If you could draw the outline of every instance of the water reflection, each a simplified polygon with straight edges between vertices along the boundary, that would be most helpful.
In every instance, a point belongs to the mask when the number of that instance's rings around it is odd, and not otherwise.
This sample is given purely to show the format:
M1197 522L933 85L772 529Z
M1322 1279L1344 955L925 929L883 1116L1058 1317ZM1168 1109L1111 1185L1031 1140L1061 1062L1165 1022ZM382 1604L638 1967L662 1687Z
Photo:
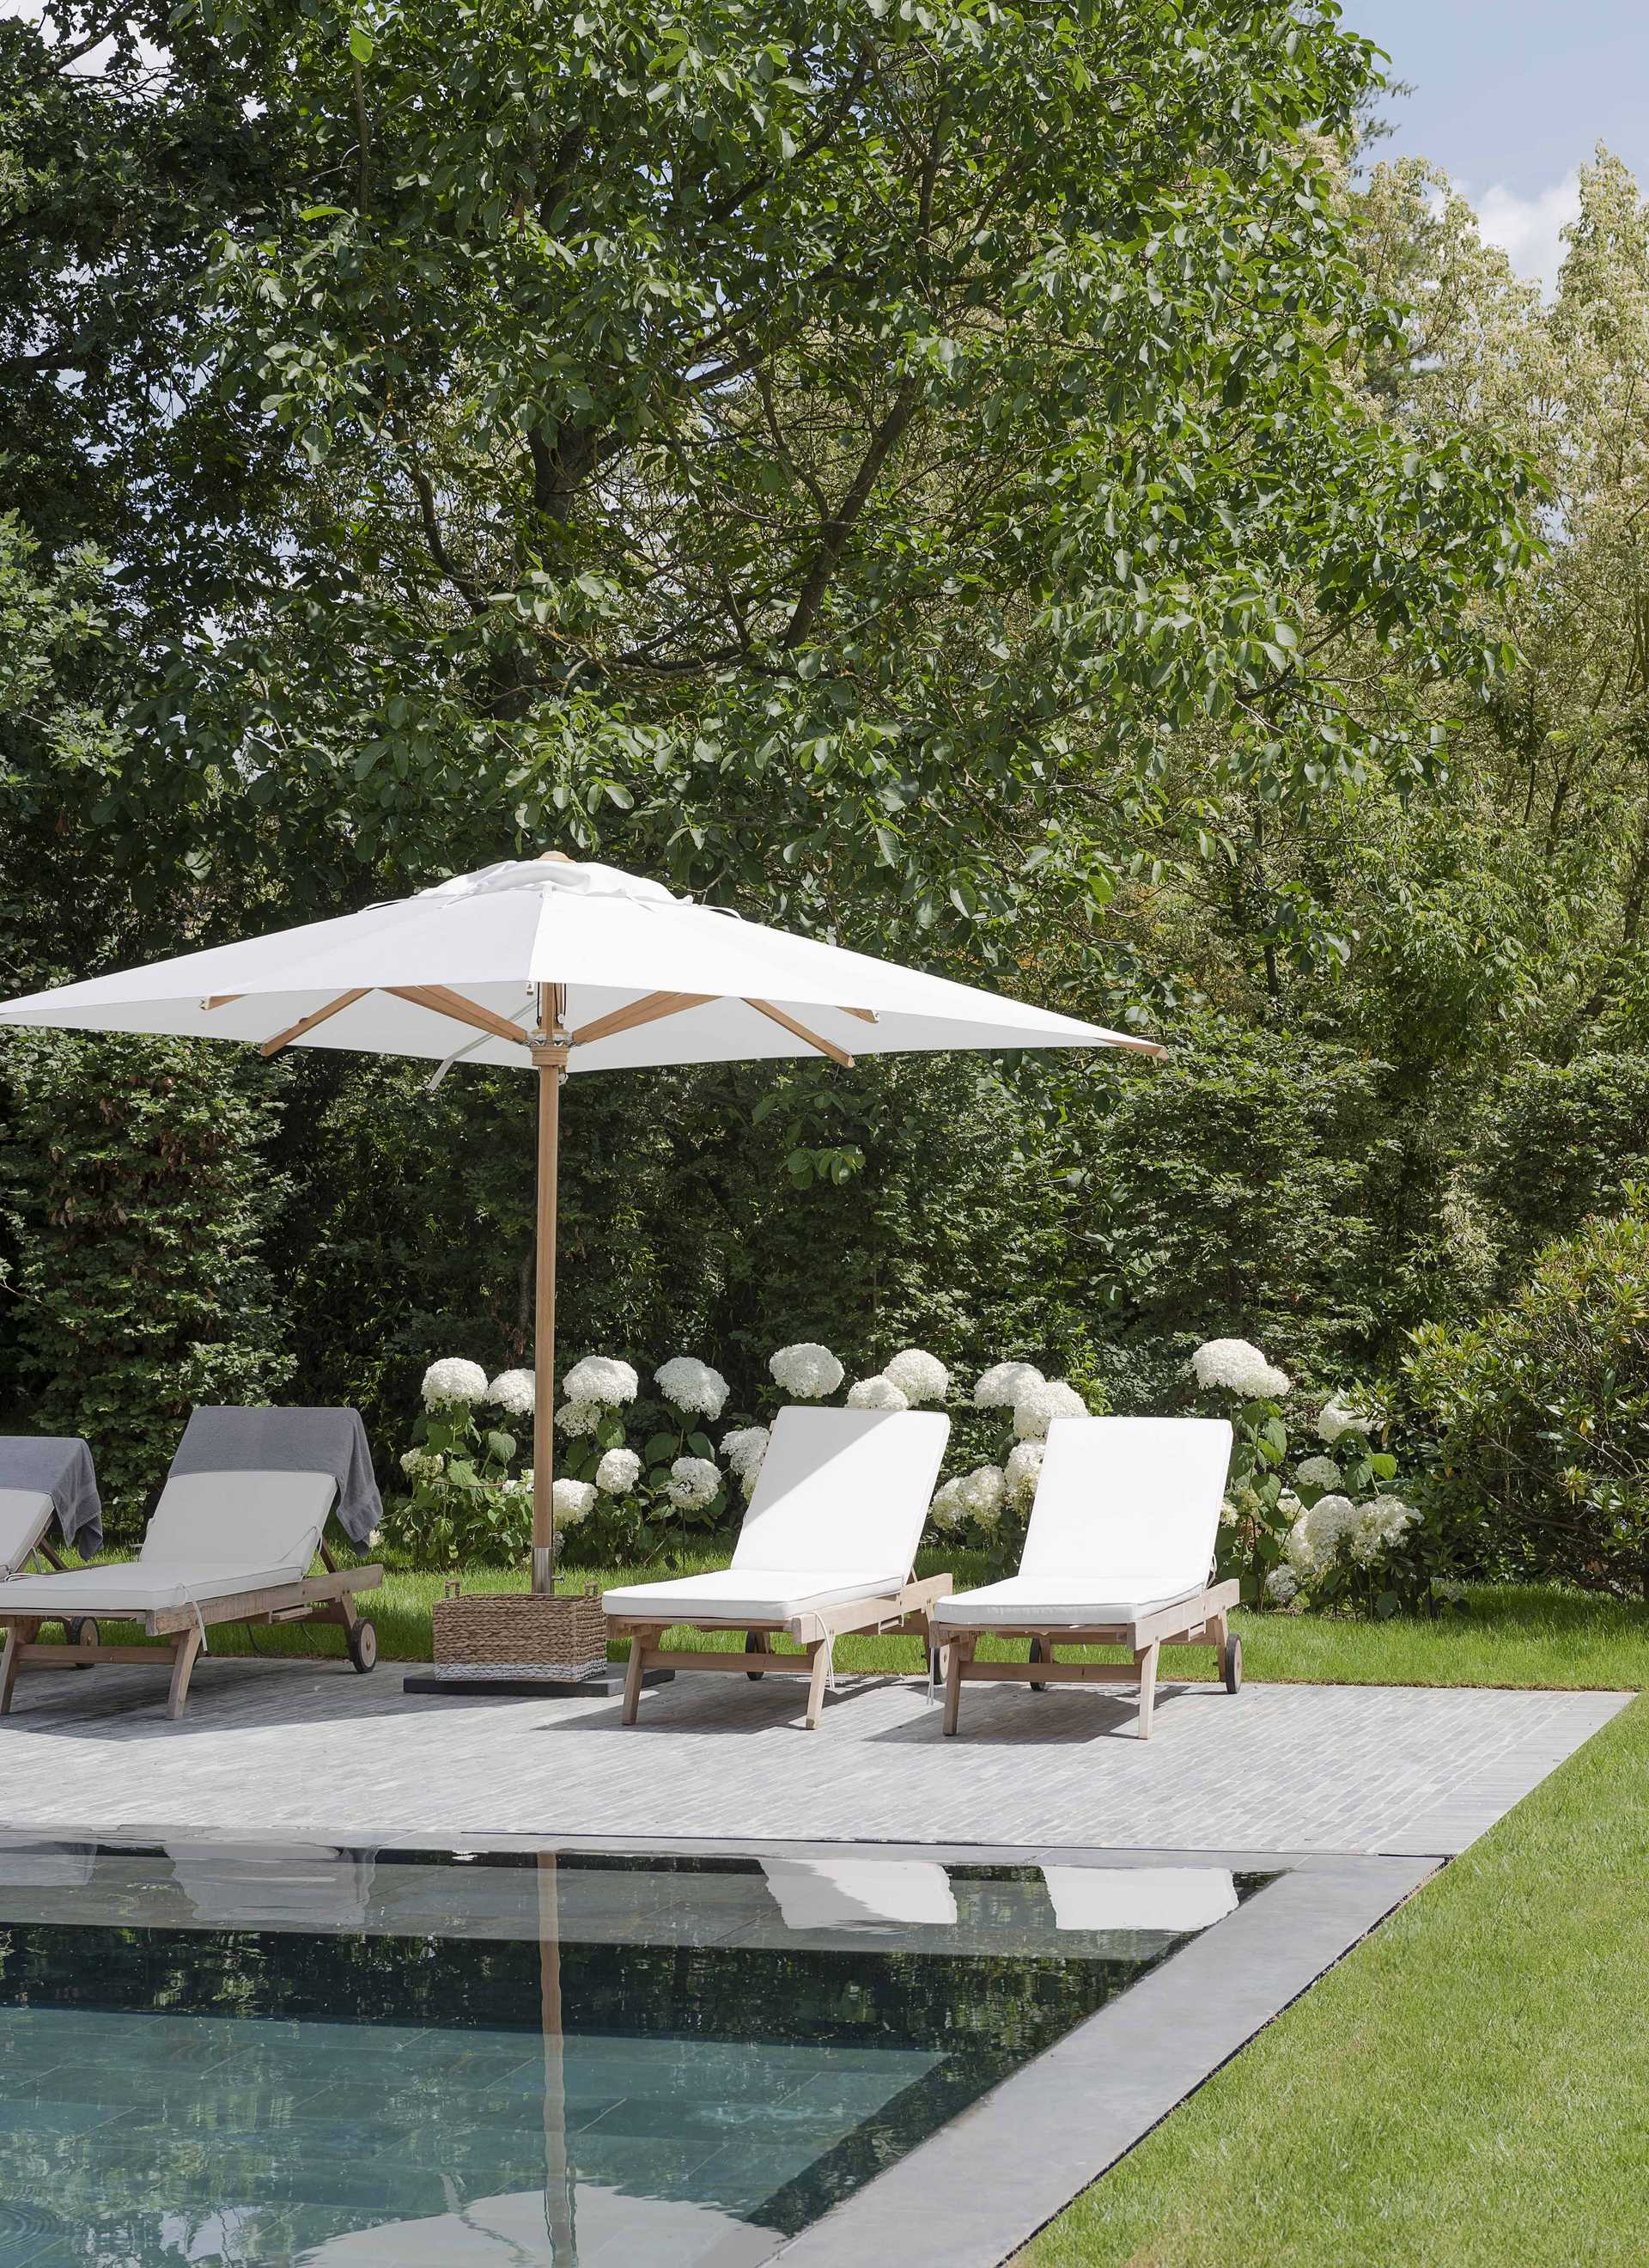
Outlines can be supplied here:
M0 2268L158 2268L161 2263L459 2268L485 2260L528 2268L746 2268L866 2181L1257 1886L1215 1869L985 1868L857 1856L746 1860L534 1854L475 1861L294 1845L96 1848L11 1842L0 1860Z

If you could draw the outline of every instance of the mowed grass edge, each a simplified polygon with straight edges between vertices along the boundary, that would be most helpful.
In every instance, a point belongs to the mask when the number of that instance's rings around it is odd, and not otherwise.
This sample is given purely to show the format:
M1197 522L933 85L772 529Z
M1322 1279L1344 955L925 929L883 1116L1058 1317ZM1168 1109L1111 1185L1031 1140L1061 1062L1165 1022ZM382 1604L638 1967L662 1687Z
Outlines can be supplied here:
M1649 2163L1649 2007L1642 1978L1649 1932L1649 1700L1638 1699L1420 1892L1062 2215L1020 2257L1020 2268L1534 2268L1556 2263L1637 2268L1649 2257L1645 2169Z

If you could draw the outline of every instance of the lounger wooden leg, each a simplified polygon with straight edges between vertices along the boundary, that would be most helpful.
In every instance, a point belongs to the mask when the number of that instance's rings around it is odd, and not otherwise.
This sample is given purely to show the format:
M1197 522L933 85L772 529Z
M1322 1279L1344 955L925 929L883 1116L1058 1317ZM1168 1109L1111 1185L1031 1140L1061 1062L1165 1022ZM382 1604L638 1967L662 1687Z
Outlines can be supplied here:
M40 1625L37 1621L26 1624L13 1624L9 1628L3 1652L0 1655L0 1715L10 1714L15 1684L21 1665L22 1648L36 1638Z
M830 1664L830 1651L826 1641L816 1641L806 1648L810 1668L808 1696L805 1722L807 1729L817 1729L821 1719Z
M968 1649L968 1642L960 1638L951 1639L947 1649L942 1730L946 1736L954 1735L957 1729L965 1653Z
M1039 1636L1031 1638L1028 1660L1033 1664L1051 1660L1054 1657L1051 1641ZM1029 1689L1032 1692L1043 1693L1048 1690L1046 1682L1033 1681L1029 1681Z
M1138 1738L1146 1739L1151 1735L1159 1646L1159 1641L1153 1641L1136 1655L1136 1667L1139 1673Z
M631 1635L629 1653L626 1669L621 1721L625 1725L633 1725L637 1721L649 1638L657 1638L659 1633L637 1631Z
M201 1647L201 1631L196 1624L177 1634L173 1648L173 1662L166 1713L168 1720L177 1720L184 1714L191 1674Z

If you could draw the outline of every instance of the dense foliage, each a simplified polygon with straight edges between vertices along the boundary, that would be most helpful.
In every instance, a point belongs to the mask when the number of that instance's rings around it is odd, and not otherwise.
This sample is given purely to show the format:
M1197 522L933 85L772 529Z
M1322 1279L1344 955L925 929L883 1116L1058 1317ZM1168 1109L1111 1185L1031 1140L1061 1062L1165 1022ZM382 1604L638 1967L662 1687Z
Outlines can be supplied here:
M1547 1246L1506 1307L1462 1331L1424 1326L1403 1366L1407 1399L1436 1442L1431 1498L1458 1525L1477 1562L1492 1572L1534 1572L1617 1594L1649 1597L1649 1190L1636 1189L1619 1219L1591 1222L1575 1236Z
M1064 11L931 0L894 11L608 0L549 16L517 0L418 0L387 15L252 0L101 11L55 0L43 24L0 18L0 952L7 991L350 906L549 840L614 858L716 902L1167 1037L1167 1064L931 1062L615 1075L569 1089L563 1195L563 1346L651 1363L674 1345L710 1348L748 1410L769 1347L815 1336L862 1374L914 1341L963 1371L1017 1356L1124 1410L1181 1405L1196 1344L1250 1330L1306 1388L1335 1391L1397 1363L1413 1327L1465 1327L1649 1161L1649 998L1639 946L1649 862L1642 389L1649 375L1649 220L1625 169L1600 153L1554 298L1524 286L1424 166L1358 167L1373 61L1327 0L1083 0ZM360 1402L387 1470L430 1359L460 1345L497 1370L529 1357L532 1265L527 1083L458 1071L431 1097L403 1066L317 1057L263 1068L1 1043L0 1414L85 1425L126 1488L158 1477L193 1378ZM148 1155L203 1161L179 1201L201 1263L160 1301L156 1392L139 1392L131 1315L105 1386L122 1248L70 1232L109 1204L108 1069Z

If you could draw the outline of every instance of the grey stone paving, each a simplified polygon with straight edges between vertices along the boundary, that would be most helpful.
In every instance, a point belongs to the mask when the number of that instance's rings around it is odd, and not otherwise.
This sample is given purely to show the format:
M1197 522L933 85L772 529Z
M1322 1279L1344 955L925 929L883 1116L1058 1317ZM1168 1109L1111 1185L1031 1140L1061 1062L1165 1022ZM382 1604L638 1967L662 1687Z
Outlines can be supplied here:
M1237 1697L1205 1685L1167 1688L1149 1743L1135 1739L1131 1704L1096 1694L997 1688L968 1695L961 1736L948 1742L915 1683L870 1678L843 1686L813 1734L800 1727L797 1686L688 1676L644 1697L640 1725L622 1728L617 1702L422 1697L404 1694L397 1668L358 1679L341 1666L205 1662L197 1673L189 1714L176 1727L163 1719L164 1680L140 1670L36 1673L20 1682L15 1714L0 1726L0 1826L290 1837L354 1843L449 1844L512 1837L892 1842L952 1845L1445 1854L1461 1849L1626 1703L1622 1694L1248 1684Z

